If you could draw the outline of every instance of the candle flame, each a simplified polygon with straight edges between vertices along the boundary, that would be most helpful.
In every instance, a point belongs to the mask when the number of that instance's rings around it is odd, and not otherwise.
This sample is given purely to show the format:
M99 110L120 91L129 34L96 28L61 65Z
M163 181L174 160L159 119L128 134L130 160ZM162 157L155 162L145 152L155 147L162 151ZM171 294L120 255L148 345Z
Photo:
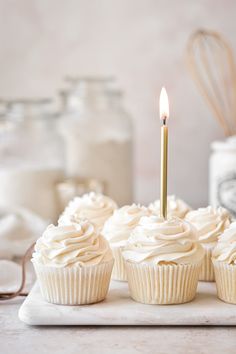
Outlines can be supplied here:
M169 116L169 103L167 93L165 88L163 86L160 95L159 103L160 115L160 119L162 120L166 120Z

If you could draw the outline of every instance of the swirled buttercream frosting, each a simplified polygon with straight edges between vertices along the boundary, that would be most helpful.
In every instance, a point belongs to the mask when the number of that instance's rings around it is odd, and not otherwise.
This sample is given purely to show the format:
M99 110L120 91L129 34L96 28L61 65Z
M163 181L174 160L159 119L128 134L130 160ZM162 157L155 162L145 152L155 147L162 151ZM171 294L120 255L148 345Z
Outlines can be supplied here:
M230 215L227 210L221 207L215 208L209 206L205 208L200 208L196 210L190 211L186 216L186 220L193 224L197 229L199 241L202 243L213 243L217 241L217 239L222 233L230 224Z
M127 205L114 211L113 215L106 221L104 227L102 231L103 236L107 239L112 246L117 247L121 247L125 245L127 240L130 235L131 231L136 227L141 217L149 214L150 212L146 207L134 204L130 205Z
M112 260L112 253L108 241L102 236L99 233L93 224L86 220L80 220L75 224L59 226L49 225L41 237L37 240L34 254L33 252L32 261L45 265L58 267L73 266L89 266Z
M184 216L192 209L182 200L177 198L173 195L167 197L167 211L168 217L175 216L175 217L184 218ZM155 201L149 205L149 210L150 208L151 212L159 216L160 214L160 200L157 200Z
M73 223L77 223L78 220L83 219L87 219L92 222L101 230L106 220L112 215L114 211L117 207L116 203L110 198L99 193L89 192L91 193L85 194L81 197L77 197L72 200L68 205L63 213L59 219L58 224L61 225L65 225Z
M217 245L216 246L213 251L213 259L230 264L236 265L236 222L233 222L228 229L225 230L221 236L219 236Z
M134 229L129 238L122 254L126 261L137 263L160 264L188 264L197 263L201 261L204 255L204 250L197 240L195 228L189 223L181 219L175 217L169 218L166 220L157 216L150 215L152 216L142 217L137 227Z

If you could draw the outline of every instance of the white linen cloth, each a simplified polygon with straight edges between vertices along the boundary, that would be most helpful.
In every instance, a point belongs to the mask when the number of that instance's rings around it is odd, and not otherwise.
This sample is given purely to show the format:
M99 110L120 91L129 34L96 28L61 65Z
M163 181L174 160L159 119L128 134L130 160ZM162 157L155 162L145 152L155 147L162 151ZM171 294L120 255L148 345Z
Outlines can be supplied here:
M32 244L41 236L47 225L47 222L34 213L24 208L18 208L10 208L4 209L0 208L0 292L13 292L17 290L21 284L22 270L21 265L13 261L17 259L22 258L28 248ZM26 283L24 289L25 292L30 288L35 278L32 266L31 267L28 263L26 271Z
M11 259L14 257L22 257L26 251L28 247L40 237L47 225L47 222L40 217L34 213L26 209L22 208L9 208L7 209L0 209L0 259Z
M15 262L7 260L0 260L0 292L14 292L18 290L20 286L21 283L22 271L21 265L20 265ZM29 291L35 279L34 272L32 271L32 267L27 267L26 280L24 288L24 292Z

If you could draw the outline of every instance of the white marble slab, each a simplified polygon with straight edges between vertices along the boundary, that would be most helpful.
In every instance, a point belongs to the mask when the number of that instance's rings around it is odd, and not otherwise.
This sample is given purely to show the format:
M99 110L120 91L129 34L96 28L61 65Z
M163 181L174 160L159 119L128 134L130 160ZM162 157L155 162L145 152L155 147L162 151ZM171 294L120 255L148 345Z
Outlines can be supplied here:
M186 304L165 306L155 305L146 305L135 302L129 296L127 283L112 281L107 299L100 303L91 305L75 306L66 306L56 305L48 303L42 299L37 283L19 310L19 318L24 322L30 325L236 325L236 305L227 304L219 300L216 296L215 283L199 283L197 296L194 301Z

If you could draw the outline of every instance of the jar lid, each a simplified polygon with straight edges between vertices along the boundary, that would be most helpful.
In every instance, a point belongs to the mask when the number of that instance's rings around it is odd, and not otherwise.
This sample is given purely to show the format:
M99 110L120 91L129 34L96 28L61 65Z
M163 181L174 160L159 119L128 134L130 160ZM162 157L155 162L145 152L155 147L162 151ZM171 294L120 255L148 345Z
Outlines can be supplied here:
M71 76L69 75L64 78L64 80L67 82L71 84L78 84L79 82L83 82L100 83L105 83L113 81L115 81L115 77L111 76L75 76Z
M88 92L92 93L92 92L97 94L100 92L104 92L105 94L105 90L111 88L115 80L115 78L111 76L68 76L64 78L68 85L67 91L68 91L82 95L86 95Z
M211 145L212 150L219 151L235 151L236 149L236 135L233 135L226 139L221 141L214 141Z
M27 118L34 118L53 115L54 112L52 106L53 101L49 98L17 98L19 99L14 99L8 100L7 105L6 116L16 121L22 121Z

